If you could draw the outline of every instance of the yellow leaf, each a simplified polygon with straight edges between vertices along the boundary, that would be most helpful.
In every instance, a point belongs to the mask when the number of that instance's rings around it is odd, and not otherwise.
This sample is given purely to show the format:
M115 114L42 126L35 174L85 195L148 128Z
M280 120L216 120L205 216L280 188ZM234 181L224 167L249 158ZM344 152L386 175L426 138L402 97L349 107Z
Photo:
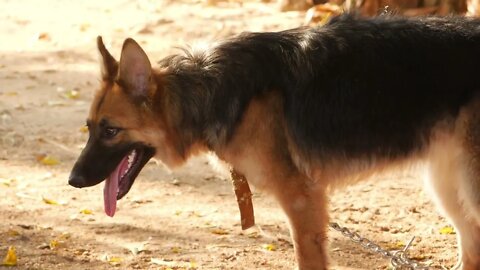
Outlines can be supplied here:
M230 233L226 231L226 230L218 228L214 228L216 229L213 229L212 228L211 233L219 235L226 235Z
M43 202L47 203L45 204L55 205L59 205L59 203L57 201L43 197L42 198Z
M51 156L47 155L41 155L37 157L37 159L41 164L50 166L57 165L60 163L59 160Z
M80 25L80 31L84 32L85 31L87 30L92 26L88 23L84 23Z
M188 217L203 217L203 215L197 212L193 211L189 213Z
M449 234L456 234L456 233L453 227L451 226L446 226L444 227L439 230L440 234L446 235Z
M179 247L172 247L171 250L171 252L177 254L181 252L181 248Z
M14 246L10 246L8 249L7 254L3 261L2 265L7 266L16 266L17 264L17 259L16 250Z
M270 251L274 251L278 248L273 244L265 244L261 246L266 250Z
M416 254L418 255L410 255L409 258L414 260L418 260L421 261L426 259L427 257L425 255L421 254Z
M80 210L80 213L87 215L89 215L93 214L93 211L88 209L84 209Z
M65 93L65 97L71 99L78 99L80 96L79 92L76 90L70 90Z
M11 229L10 228L7 232L8 235L11 236L18 236L19 234L19 232L15 230Z
M397 241L397 242L389 244L388 247L389 249L394 250L398 250L403 248L404 246L405 248L405 243L402 241Z
M109 257L107 261L109 263L112 265L117 265L121 263L123 259L119 257Z
M54 239L50 241L49 245L50 249L54 249L58 247L60 243L58 240Z
M86 125L81 127L80 126L79 131L83 133L87 133L89 130L87 126Z
M14 178L7 179L3 178L0 178L0 184L2 184L8 187L9 187L16 182L16 179Z

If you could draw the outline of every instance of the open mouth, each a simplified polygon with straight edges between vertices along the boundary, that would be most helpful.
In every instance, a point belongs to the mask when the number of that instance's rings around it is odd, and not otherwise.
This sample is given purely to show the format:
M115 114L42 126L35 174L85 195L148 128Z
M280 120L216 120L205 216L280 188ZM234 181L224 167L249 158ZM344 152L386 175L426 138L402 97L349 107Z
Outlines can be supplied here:
M115 213L117 201L123 197L128 193L140 171L153 155L153 151L151 149L144 147L137 147L130 151L120 162L114 170L105 181L104 194L104 201L105 213L109 216L113 217Z

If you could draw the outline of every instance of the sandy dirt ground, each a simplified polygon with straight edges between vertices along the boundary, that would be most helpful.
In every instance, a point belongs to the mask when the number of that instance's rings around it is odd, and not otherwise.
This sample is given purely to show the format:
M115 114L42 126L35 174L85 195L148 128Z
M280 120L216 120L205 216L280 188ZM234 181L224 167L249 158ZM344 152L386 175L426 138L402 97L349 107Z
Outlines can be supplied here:
M264 3L260 1L122 1L0 0L0 263L10 246L15 246L18 263L13 267L0 266L4 269L294 269L293 249L284 215L272 199L258 191L253 194L258 228L241 231L236 201L228 178L212 170L204 157L195 158L180 170L171 173L152 161L145 167L129 194L119 202L119 209L113 219L103 213L103 185L81 190L67 186L68 173L88 136L82 128L93 93L99 82L99 68L95 37L101 34L116 57L125 37L134 37L154 61L175 51L175 46L211 42L245 31L279 30L299 26L306 15L301 12L280 13L275 3ZM442 230L450 224L438 214L428 196L422 191L422 182L419 176L410 174L400 177L381 177L383 181L371 180L332 193L330 211L332 219L357 231L388 249L400 249L412 236L416 237L410 255L441 270L440 265L451 266L456 262L456 235ZM364 250L335 231L329 231L332 269L390 269L388 260Z

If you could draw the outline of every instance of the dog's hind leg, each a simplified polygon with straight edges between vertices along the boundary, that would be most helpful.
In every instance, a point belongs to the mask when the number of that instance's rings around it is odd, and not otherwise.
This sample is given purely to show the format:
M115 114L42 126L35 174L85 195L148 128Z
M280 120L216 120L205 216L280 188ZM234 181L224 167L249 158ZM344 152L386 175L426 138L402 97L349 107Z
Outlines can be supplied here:
M475 231L470 235L471 239L462 239L466 244L462 243L463 255L464 269L480 269L480 99L478 98L462 111L462 112L456 128L456 134L460 139L464 154L461 160L462 170L462 176L459 185L459 193L464 209L466 215L470 223L475 224Z
M436 136L430 148L429 156L430 156L429 162L430 176L427 183L436 196L434 197L436 202L453 224L456 229L460 257L458 266L463 265L462 270L469 270L480 269L480 227L478 221L474 218L479 212L478 195L480 191L479 189L474 190L476 181L480 181L480 170L473 174L472 159L467 151L464 141L460 135L462 132L457 126L455 134L445 134ZM471 203L476 200L478 205L473 210Z
M461 180L459 184L459 199L461 202L463 207L461 209L463 220L458 226L463 226L464 228L459 227L459 245L461 249L462 260L463 266L463 270L480 269L480 196L479 198L480 190L480 166L477 162L477 166L472 166L471 162L467 161L471 158L469 156L465 161L463 170L460 172L462 173Z

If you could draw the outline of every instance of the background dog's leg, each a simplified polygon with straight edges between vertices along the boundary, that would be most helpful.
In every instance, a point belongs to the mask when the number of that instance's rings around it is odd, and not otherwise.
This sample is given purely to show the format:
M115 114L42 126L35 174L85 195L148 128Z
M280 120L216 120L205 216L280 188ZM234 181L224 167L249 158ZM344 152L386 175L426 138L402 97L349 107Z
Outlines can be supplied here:
M318 186L312 187L306 186L308 181L302 177L298 177L293 179L284 179L275 183L276 187L274 191L275 196L283 208L289 219L291 233L294 244L298 265L300 270L322 270L327 269L327 253L325 249L325 244L327 237L326 232L328 220L327 209L327 200L324 188Z
M471 209L464 204L466 203L462 186L472 180L467 178L467 173L469 165L465 161L465 151L458 142L451 137L446 137L441 139L431 148L430 158L430 175L428 183L435 196L436 202L441 208L456 228L459 247L460 262L463 264L463 270L467 270L480 269L480 226L473 218ZM475 211L479 210L478 206ZM476 190L477 194L480 190Z

